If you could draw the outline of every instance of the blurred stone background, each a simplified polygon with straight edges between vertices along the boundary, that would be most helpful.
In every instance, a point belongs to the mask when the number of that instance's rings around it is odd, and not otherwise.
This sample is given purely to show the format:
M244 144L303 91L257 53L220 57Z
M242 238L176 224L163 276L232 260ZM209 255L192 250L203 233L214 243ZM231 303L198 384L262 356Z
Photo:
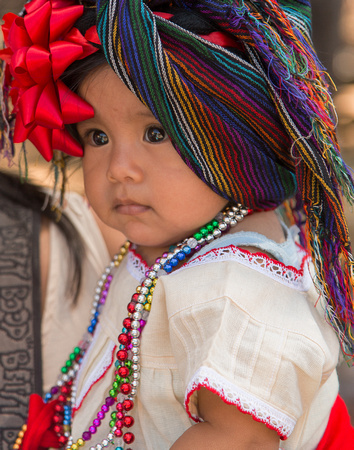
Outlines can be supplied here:
M337 91L333 93L338 115L338 135L344 159L350 167L354 167L354 0L311 0L313 9L313 40L320 59L333 79L337 87ZM50 186L54 185L52 175L40 155L29 147L28 159L30 166L29 179ZM354 424L354 368L349 369L344 363L339 369L340 381L340 393L345 399ZM68 180L68 188L78 191L83 192L81 171L78 163L72 170ZM0 18L8 11L18 13L24 5L23 0L0 0ZM354 215L352 209L346 205L346 209L350 232L353 241L354 231ZM0 160L0 169L18 172L19 167L15 164L9 168L6 160Z

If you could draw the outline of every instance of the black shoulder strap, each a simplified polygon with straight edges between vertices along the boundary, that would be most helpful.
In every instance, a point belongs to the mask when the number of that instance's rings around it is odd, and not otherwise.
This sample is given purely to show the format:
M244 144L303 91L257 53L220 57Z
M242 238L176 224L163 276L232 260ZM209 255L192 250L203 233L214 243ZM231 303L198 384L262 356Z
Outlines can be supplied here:
M40 214L0 197L0 441L2 450L11 449L19 431L26 420L29 395L34 392L42 394L41 334L40 272L39 267L39 246Z

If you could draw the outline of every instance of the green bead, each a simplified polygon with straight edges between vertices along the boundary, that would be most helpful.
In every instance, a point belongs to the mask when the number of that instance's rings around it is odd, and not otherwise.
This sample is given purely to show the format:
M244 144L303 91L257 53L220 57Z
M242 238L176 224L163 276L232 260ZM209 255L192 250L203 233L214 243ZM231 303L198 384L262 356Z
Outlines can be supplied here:
M217 220L213 220L212 223L212 224L214 228L218 227L219 224Z
M119 383L115 381L114 383L113 381L112 387L113 389L118 390L119 386Z
M111 418L114 420L116 420L116 417L117 413L116 412L112 412L111 414Z
M69 358L72 362L76 357L76 354L75 353L71 353L69 357Z
M68 372L68 368L66 367L62 367L61 370L62 373L66 374Z
M207 228L203 227L200 231L200 233L203 235L201 236L205 236L209 233L208 232Z
M126 360L125 362L125 366L129 368L130 369L132 365L132 361L130 360Z
M209 233L213 231L214 229L213 225L212 224L208 224L207 227L206 227Z
M72 361L71 360L67 360L66 363L66 367L69 368L71 367L72 363Z
M115 425L115 420L113 420L109 422L110 429L111 427L112 429Z
M120 375L118 373L116 376L116 380L119 384L120 383L122 379Z
M199 232L198 232L194 234L194 238L197 240L200 240L202 238L202 234Z
M114 398L115 396L116 398L117 392L117 391L113 389L112 388L109 392L109 395Z
M74 352L76 355L80 353L80 351L81 351L79 347L75 347L74 350Z

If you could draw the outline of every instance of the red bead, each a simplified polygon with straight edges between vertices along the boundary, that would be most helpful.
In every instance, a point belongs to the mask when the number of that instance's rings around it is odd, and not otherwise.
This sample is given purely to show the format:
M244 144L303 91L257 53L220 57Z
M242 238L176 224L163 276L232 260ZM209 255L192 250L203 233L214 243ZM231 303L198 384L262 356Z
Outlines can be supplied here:
M130 339L128 335L124 333L121 333L118 337L118 342L123 345L126 345L130 343Z
M123 409L123 404L121 403L117 403L116 407L117 411L122 411Z
M53 428L54 432L58 434L62 434L63 432L63 428L62 426L57 424L57 426L56 424Z
M67 442L67 437L63 435L62 437L61 435L58 439L59 443L65 445Z
M115 423L115 426L119 429L123 428L124 424L125 423L121 420L117 420Z
M123 439L125 443L129 444L134 442L135 438L134 434L130 432L128 432L124 434Z
M55 416L54 414L53 421L56 424L61 424L63 421L63 417L59 415L56 414Z
M65 386L64 386L62 387L61 388L61 392L62 394L66 394L70 393L71 389L69 387Z
M123 383L120 388L121 392L125 395L126 395L130 394L132 388L130 384L128 383Z
M117 412L116 415L117 420L123 420L125 416L124 415L122 412Z
M121 377L126 378L129 374L129 368L125 366L121 366L118 370L118 373Z
M128 358L128 354L126 350L119 350L116 355L117 359L122 362L123 362Z
M135 308L136 302L133 302L133 301L129 303L127 307L128 312L132 314L133 313L135 312Z
M140 294L137 293L133 294L132 299L132 301L137 302L138 300L139 295Z
M123 326L129 330L131 329L131 322L132 322L130 318L125 318L123 321Z
M56 404L54 410L55 408L55 411L60 413L64 411L64 406L60 404Z
M123 433L123 432L122 430L117 428L114 432L114 435L117 437L122 437Z
M127 399L123 401L123 407L125 411L130 411L134 406L134 404L132 400Z
M130 416L126 416L124 419L124 425L128 428L132 426L133 426L134 422L134 418Z
M65 396L61 394L61 395L58 396L58 400L60 403L64 403L66 400L66 396Z

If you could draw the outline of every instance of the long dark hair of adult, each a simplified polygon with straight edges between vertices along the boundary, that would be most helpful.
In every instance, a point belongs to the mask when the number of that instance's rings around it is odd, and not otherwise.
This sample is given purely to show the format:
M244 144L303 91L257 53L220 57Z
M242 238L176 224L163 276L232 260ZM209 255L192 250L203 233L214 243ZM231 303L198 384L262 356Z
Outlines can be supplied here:
M52 209L46 193L39 187L33 184L26 182L22 182L17 176L0 171L0 196L9 200L14 204L20 205L24 207L37 212L43 217L45 217L56 224L67 240L70 251L70 259L68 263L72 262L72 270L70 270L72 278L68 280L68 291L73 297L73 302L76 303L81 284L82 276L82 262L85 252L84 246L81 238L76 229L64 212L57 221L57 213Z

